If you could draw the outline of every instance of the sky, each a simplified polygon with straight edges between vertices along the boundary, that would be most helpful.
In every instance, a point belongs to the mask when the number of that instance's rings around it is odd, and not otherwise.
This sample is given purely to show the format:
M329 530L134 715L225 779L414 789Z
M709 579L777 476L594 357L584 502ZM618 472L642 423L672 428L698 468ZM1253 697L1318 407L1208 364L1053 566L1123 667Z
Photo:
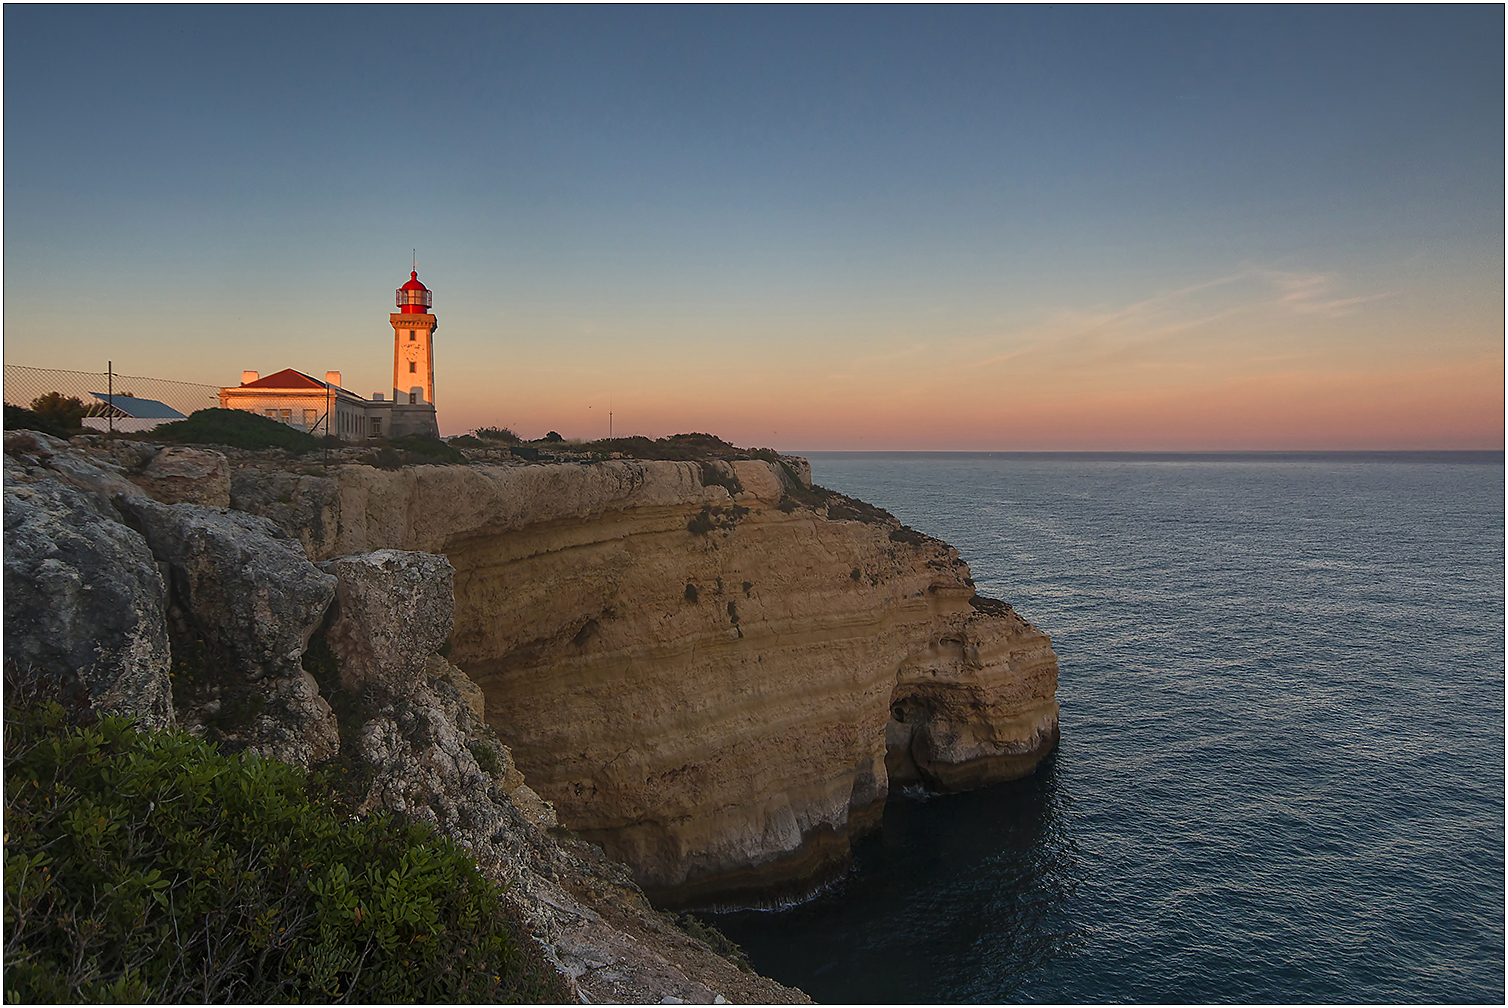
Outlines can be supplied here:
M364 395L392 387L392 300L416 249L420 278L434 291L436 400L444 435L490 425L584 439L622 434L715 433L736 444L798 450L1237 450L1502 448L1504 443L1504 12L1502 6L1168 7L122 7L6 5L4 12L4 360L13 363L234 384L243 370L342 371L344 386Z

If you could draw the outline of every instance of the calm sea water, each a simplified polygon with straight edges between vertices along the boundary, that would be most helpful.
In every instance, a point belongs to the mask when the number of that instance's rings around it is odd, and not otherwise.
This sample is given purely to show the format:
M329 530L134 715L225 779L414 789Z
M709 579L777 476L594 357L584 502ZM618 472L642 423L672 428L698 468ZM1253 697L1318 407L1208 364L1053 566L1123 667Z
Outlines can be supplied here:
M1006 600L1052 636L1061 666L1062 745L1032 778L967 794L891 800L881 832L858 844L852 874L819 896L791 909L708 915L768 974L826 1002L1453 1001L1502 1003L1504 992L1504 473L1503 453L1234 455L933 454L812 453L815 481L883 507L962 551L983 593Z

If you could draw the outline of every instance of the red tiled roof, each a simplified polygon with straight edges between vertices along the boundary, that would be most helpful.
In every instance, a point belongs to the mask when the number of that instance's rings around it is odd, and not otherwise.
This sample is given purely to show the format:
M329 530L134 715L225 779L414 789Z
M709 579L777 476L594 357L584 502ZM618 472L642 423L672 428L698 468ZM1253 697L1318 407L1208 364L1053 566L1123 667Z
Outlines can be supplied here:
M287 369L249 383L239 387L254 388L291 389L323 389L327 387L325 383L293 369Z

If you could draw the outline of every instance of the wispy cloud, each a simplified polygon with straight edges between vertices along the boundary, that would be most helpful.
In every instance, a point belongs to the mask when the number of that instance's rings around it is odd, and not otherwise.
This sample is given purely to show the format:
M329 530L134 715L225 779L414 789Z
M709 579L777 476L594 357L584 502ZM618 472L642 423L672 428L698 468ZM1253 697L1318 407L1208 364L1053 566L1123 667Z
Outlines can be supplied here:
M1172 347L1188 344L1189 349L1241 340L1251 343L1250 350L1269 352L1240 354L1238 358L1250 361L1283 357L1261 341L1288 333L1295 321L1339 318L1352 313L1357 305L1389 296L1385 293L1351 297L1334 297L1335 280L1327 274L1297 272L1254 266L1196 284L1165 291L1116 308L1095 311L1067 308L1030 327L976 342L965 366L983 368L1006 363L1035 361L1047 367L1125 364L1135 359L1181 369L1189 360L1167 354Z

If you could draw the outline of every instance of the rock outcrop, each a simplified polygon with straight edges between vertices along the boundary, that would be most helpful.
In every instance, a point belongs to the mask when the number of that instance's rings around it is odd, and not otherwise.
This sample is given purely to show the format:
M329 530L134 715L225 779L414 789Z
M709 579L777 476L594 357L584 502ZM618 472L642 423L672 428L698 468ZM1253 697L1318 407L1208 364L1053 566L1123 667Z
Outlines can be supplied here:
M169 676L170 653L165 624L166 588L155 561L142 539L122 525L104 497L76 483L111 486L118 477L63 452L64 442L29 432L8 432L4 465L4 560L5 658L21 671L67 685L81 684L99 709L136 717L155 727L174 723Z
M414 684L423 680L428 658L445 644L453 627L453 568L444 557L425 553L383 550L323 562L318 567L336 579L337 612L326 638L340 662L343 684L354 691L381 698L406 696Z
M222 737L256 752L305 767L333 754L338 746L336 721L314 680L302 667L302 655L311 635L319 626L334 595L334 578L317 570L294 541L267 519L222 508L183 503L168 505L144 498L119 498L115 506L169 573L172 602L168 627L178 629L177 650L202 649L193 663L177 663L188 681L180 682L179 695L192 706L184 720L191 726L216 718ZM228 706L240 716L225 718Z
M217 452L172 445L159 451L144 465L134 479L154 499L167 503L190 503L228 508L231 502L230 468L226 456Z
M876 823L892 780L944 789L970 787L1027 774L1057 741L1056 662L1047 638L1003 603L977 599L967 566L954 550L859 502L806 487L809 476L790 460L745 459L719 462L611 461L590 465L408 467L394 472L353 465L332 470L340 504L334 555L389 548L445 554L455 569L456 618L450 658L486 692L488 718L534 788L557 808L561 822L632 866L637 881L658 900L674 904L744 898L785 883L800 885L845 860L852 837Z
M179 725L231 747L349 776L362 810L393 809L436 826L474 854L483 870L505 884L505 898L584 1003L806 1003L801 993L739 968L651 907L624 867L607 859L598 848L555 830L555 810L533 792L485 717L485 696L475 683L437 653L453 621L449 563L443 556L391 552L342 558L323 573L270 521L209 506L152 501L135 481L159 453L154 446L82 436L69 443L26 431L6 434L6 657L21 676L79 683L92 706L137 717L151 725ZM143 486L170 498L178 492L141 479ZM350 670L342 670L326 636L345 654ZM345 711L338 722L328 701L333 696ZM318 681L301 666L332 674Z

